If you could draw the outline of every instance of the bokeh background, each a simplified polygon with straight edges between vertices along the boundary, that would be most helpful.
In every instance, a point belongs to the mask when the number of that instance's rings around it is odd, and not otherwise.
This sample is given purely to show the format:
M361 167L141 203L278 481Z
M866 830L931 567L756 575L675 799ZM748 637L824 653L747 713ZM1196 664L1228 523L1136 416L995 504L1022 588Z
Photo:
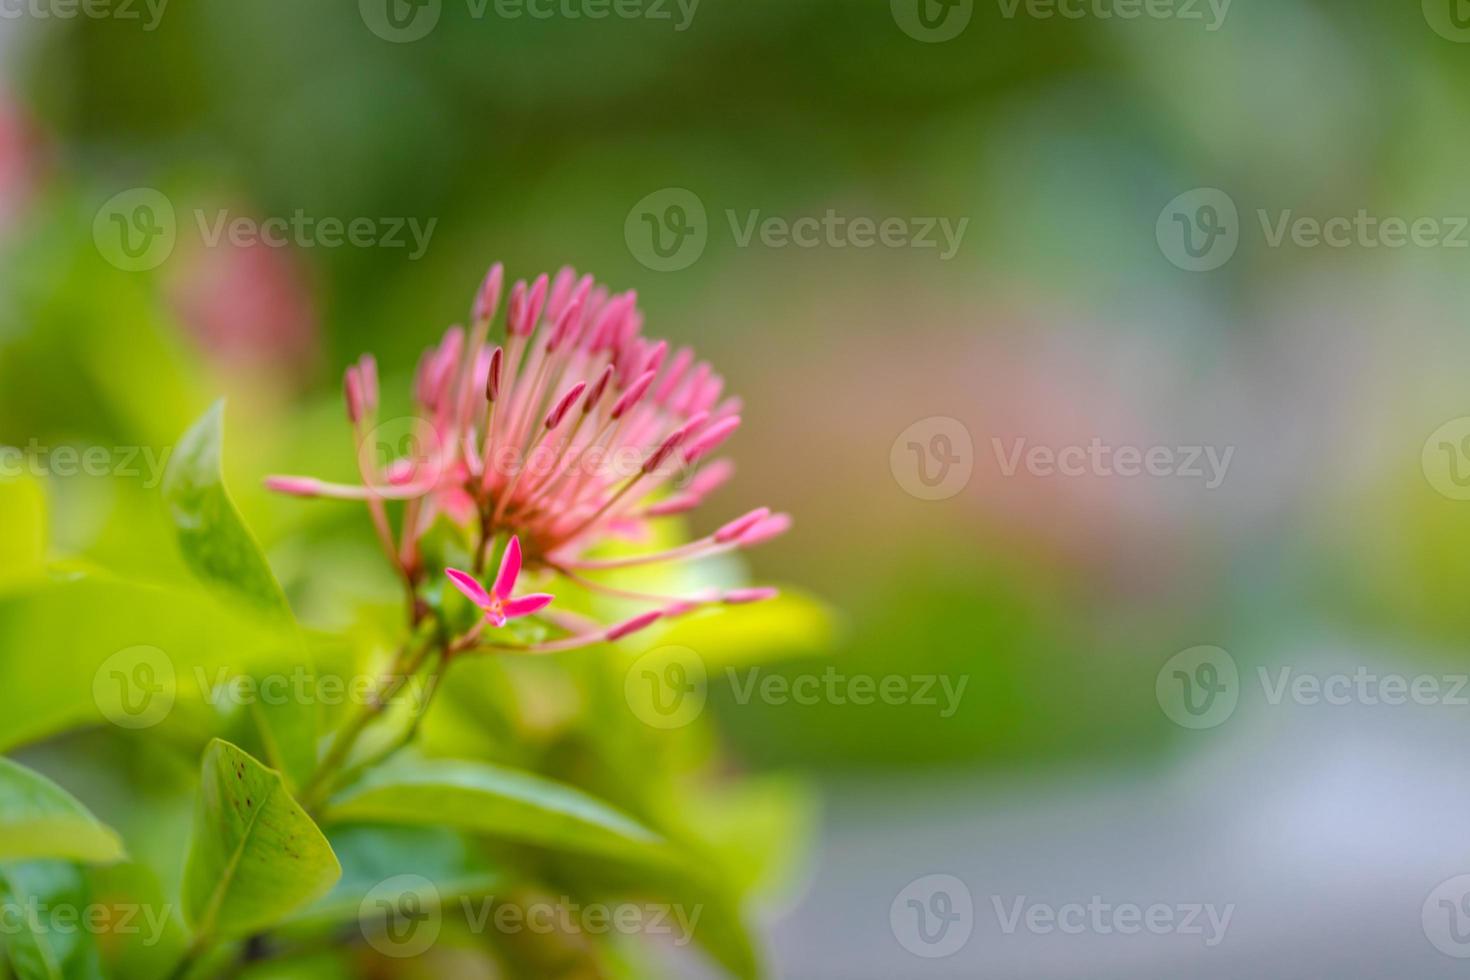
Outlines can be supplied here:
M520 277L569 263L640 295L651 333L695 344L747 400L735 479L704 521L766 503L796 515L794 532L748 557L755 578L799 587L831 611L769 674L964 678L958 710L928 704L762 703L714 676L709 707L742 770L796 779L817 801L788 881L760 912L777 974L788 978L1453 976L1462 970L1430 892L1470 868L1470 765L1460 760L1470 707L1448 693L1467 666L1470 522L1444 425L1470 414L1469 233L1468 36L1455 27L1460 1L1390 4L1353 0L1235 0L1219 23L1208 4L1174 4L1177 16L1118 18L1122 0L1076 5L1077 19L981 0L950 12L969 21L948 41L916 36L903 0L708 1L653 17L517 16L446 0L434 30L409 44L383 38L351 2L173 0L158 20L44 16L17 5L0 23L0 445L165 446L220 393L231 398L231 481L306 616L327 584L310 572L324 553L349 561L371 549L368 524L351 511L302 547L303 508L257 489L265 472L349 467L336 383L350 358L375 350L389 386L404 386L420 350L465 311L488 261ZM180 574L153 491L141 479L46 478L52 552L164 577ZM1025 901L1234 905L1225 940L1208 948L1199 936L1005 931L995 905ZM284 215L434 221L428 248L209 245L194 217L221 211L255 220ZM1223 478L1007 473L1002 451L1025 444L1197 447L1234 452ZM733 221L825 215L966 222L958 248L742 245ZM177 247L156 269L121 270L93 238L99 207L139 186L162 192L178 213ZM1156 684L1171 656L1202 645L1223 648L1238 668L1233 715L1203 730L1173 722ZM916 955L896 897L930 874L957 877L973 898L973 935L949 956ZM1181 269L1167 235L1169 203L1198 188L1219 188L1237 208L1235 254L1210 272ZM681 268L651 269L634 233L640 202L669 187L690 190L705 209L703 252ZM1267 696L1280 671L1320 678L1356 672L1447 679L1435 704L1332 703ZM1439 221L1436 244L1273 245L1263 221L1358 215ZM965 431L958 493L924 500L906 444L936 416ZM28 638L27 657L47 658L45 636Z

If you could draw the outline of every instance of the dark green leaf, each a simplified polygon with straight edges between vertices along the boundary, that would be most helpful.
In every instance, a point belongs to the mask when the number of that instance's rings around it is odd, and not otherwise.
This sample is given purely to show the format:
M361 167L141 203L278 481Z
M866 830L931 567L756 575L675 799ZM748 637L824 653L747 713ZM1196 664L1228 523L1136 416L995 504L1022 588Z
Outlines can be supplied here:
M95 936L96 923L88 918L89 901L85 878L74 865L60 861L0 862L0 906L6 910L5 949L18 980L99 980L103 977Z
M233 745L216 739L206 748L192 844L185 869L183 899L186 914L200 937L239 936L271 925L326 893L339 878L342 870L328 842L306 812L288 795L279 773L270 770Z
M568 850L592 852L639 861L665 861L669 857L661 839L627 815L573 787L529 773L469 761L428 760L376 770L334 800L328 815L331 820L445 825L467 831Z

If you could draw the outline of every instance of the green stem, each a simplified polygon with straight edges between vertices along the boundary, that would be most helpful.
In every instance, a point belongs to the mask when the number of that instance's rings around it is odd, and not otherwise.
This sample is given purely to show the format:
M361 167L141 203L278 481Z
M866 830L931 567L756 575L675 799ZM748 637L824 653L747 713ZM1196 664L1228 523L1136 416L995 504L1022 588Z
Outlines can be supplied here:
M337 771L350 755L352 749L365 730L386 708L411 677L420 669L430 653L439 647L432 639L411 656L406 656L406 651L400 654L389 674L374 695L348 722L335 736L327 752L298 796L300 802L310 813L319 807L330 790Z

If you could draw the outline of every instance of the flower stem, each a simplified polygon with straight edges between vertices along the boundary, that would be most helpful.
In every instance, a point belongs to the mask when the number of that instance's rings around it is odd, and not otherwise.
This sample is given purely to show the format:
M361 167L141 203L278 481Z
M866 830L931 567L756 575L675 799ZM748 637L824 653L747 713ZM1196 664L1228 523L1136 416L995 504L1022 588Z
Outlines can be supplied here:
M367 728L387 707L412 676L416 674L430 654L440 648L438 642L431 639L410 656L405 648L395 660L394 665L375 693L334 737L328 750L311 777L303 787L298 797L302 806L310 812L319 807L331 789L340 768L349 756L354 745Z

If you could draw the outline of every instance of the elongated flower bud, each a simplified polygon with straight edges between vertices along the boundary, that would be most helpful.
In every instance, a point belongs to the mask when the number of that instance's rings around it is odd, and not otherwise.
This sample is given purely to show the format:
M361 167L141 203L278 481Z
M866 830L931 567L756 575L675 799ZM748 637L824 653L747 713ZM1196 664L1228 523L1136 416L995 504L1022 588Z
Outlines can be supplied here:
M768 507L760 507L748 512L724 525L716 531L713 537L717 543L726 543L737 539L756 524L770 516L771 512Z
M606 640L615 641L644 629L661 618L663 614L661 610L656 610L636 616L609 629L606 633Z
M578 398L587 388L586 382L578 382L575 386L562 396L545 418L545 428L549 431L554 429L559 425Z
M504 354L502 347L496 346L490 357L489 370L487 379L486 394L487 400L492 403L498 400L501 382Z
M623 394L615 404L610 416L615 420L619 419L630 409L642 399L655 379L656 372L648 371L637 379Z
M684 450L684 462L692 464L725 441L741 424L741 417L735 416L714 422L694 439Z
M476 296L472 312L473 321L478 324L485 324L493 319L499 304L504 275L503 265L497 262L489 270Z
M358 366L353 366L346 369L344 380L344 392L348 421L355 426L363 417L363 398L361 376Z
M614 372L613 366L609 363L594 384L585 401L583 407L584 414L591 412L608 387Z

